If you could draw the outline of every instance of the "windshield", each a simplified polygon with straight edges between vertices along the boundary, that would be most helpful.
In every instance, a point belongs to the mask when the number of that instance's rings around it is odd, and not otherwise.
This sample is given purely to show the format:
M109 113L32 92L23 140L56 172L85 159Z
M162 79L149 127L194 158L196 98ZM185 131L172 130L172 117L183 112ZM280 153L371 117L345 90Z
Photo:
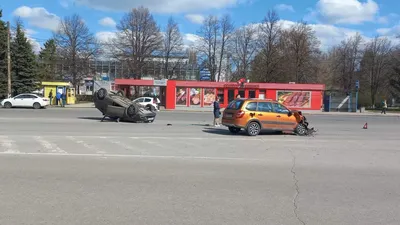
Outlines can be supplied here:
M239 100L235 100L230 103L227 108L228 109L233 109L237 110L241 108L244 102L243 100L237 99Z

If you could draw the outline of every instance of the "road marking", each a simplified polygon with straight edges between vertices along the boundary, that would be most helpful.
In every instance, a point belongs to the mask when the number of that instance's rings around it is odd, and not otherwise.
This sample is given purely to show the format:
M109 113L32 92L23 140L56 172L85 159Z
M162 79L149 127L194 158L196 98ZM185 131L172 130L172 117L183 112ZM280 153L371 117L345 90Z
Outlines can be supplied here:
M132 139L142 141L153 146L156 146L157 147L165 150L167 147L167 145L158 143L159 142L146 140L140 137L129 137ZM174 138L172 137L167 139L168 141L168 139L170 140Z
M135 152L139 151L142 155L143 153L144 152L135 148L131 147L131 145L126 144L120 141L112 139L113 138L101 137L101 139L104 139L109 142L116 145L120 146L120 147L125 149L126 150L134 152Z
M3 155L17 155L40 156L62 156L85 157L95 157L108 158L106 157L113 158L138 158L147 159L145 158L152 159L169 159L192 160L212 160L235 161L256 161L263 162L270 161L273 163L274 161L272 160L256 158L242 158L216 157L186 156L174 156L152 155L131 155L119 154L121 155L115 154L90 154L68 153L59 153L61 154L55 153L21 153L23 152L15 153L10 153L0 152L0 156Z
M40 136L33 136L34 140L41 144L46 150L51 152L54 153L61 153L66 154L67 152L58 147L56 144L53 144L45 140Z
M85 142L81 140L76 139L76 137L71 136L67 136L66 138L73 142L77 143L76 144L84 146L85 148L89 150L94 151L98 154L104 154L107 152L101 151L99 151L96 147Z
M11 140L8 136L0 136L0 146L5 150L4 153L19 153L19 151L15 148L14 143L15 145L15 141Z

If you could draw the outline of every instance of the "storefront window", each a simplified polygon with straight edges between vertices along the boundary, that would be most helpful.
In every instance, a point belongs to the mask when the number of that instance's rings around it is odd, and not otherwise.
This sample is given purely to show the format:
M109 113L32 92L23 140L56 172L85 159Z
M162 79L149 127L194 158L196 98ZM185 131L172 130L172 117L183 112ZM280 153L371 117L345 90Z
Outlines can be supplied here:
M224 98L225 98L224 94L224 90L222 89L218 89L218 95L220 104L223 104L224 102Z
M187 88L181 87L177 87L176 90L176 105L186 105L187 103L187 92L186 94Z
M204 91L204 106L208 106L212 105L215 100L216 95L215 90L214 88L205 88Z
M229 91L228 89L228 102L231 102L235 99L234 90L230 89Z
M200 105L201 97L201 88L192 88L188 89L190 90L190 105L192 106L196 106Z
M239 90L238 94L239 94L241 98L245 98L245 91L243 90Z
M256 98L256 91L254 90L249 90L249 98Z

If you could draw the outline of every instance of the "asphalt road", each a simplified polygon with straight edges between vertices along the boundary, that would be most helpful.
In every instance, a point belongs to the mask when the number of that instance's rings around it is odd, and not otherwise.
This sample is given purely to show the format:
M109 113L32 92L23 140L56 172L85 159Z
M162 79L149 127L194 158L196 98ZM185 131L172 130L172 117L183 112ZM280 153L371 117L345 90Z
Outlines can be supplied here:
M212 114L205 113L160 112L154 124L139 124L107 122L99 122L101 115L96 109L52 109L40 110L20 109L0 110L0 225L36 224L92 224L96 225L111 224L250 224L295 224L354 225L399 224L400 186L399 117L387 116L353 116L311 115L307 118L318 131L314 137L303 137L267 134L256 137L249 137L243 134L231 135L226 128L213 128L207 125L212 122ZM368 130L361 128L368 121Z

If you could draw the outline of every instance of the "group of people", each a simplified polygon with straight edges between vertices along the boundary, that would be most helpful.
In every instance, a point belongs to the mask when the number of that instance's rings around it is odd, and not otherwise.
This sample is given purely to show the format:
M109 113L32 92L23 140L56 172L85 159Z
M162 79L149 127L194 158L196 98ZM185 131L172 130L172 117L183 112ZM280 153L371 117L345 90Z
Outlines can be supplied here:
M216 96L215 100L213 104L213 108L214 108L213 112L214 116L214 124L213 122L214 127L220 127L220 120L221 114L220 101L219 103L220 99L219 96ZM236 95L236 99L241 98L240 94Z
M64 91L63 93L57 92L56 95L56 104L54 105L61 105L61 107L65 107L66 103L66 94ZM50 105L52 105L53 99L53 93L51 89L48 97L50 101Z

